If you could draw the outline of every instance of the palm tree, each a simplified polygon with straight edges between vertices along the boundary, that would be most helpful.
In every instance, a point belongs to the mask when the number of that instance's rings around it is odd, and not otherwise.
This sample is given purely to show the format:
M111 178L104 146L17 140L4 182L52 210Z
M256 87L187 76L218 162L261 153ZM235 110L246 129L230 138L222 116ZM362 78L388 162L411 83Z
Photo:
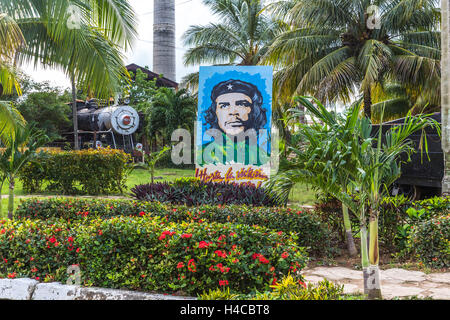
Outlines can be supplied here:
M442 15L442 45L443 49L442 56L442 69L444 70L442 78L441 94L442 100L441 106L442 128L443 134L442 143L442 147L444 151L444 175L442 185L442 193L445 195L450 195L450 87L450 75L449 71L450 67L450 56L449 35L450 27L449 23L450 15L450 0L441 0L442 9L441 7Z
M359 109L358 104L354 104L344 122L336 122L334 116L316 99L312 99L317 106L310 102L308 97L303 97L298 100L319 120L328 128L337 128L343 132L345 127L354 128L348 131L349 135L335 134L324 130L315 132L307 126L303 126L302 130L310 143L313 157L306 164L304 160L293 164L291 168L279 174L271 183L271 190L281 196L286 196L294 183L298 181L308 181L337 198L351 210L360 221L361 248L361 260L365 279L364 288L370 299L381 298L381 292L379 278L378 216L382 199L386 196L389 188L401 175L401 156L406 153L409 159L414 150L413 143L409 138L412 133L423 130L428 126L435 126L439 131L439 125L433 120L424 115L412 116L410 111L402 125L385 130L380 127L376 136L372 134L372 123L368 117L358 118ZM339 181L341 174L345 174L348 183L358 190L358 200L353 199L345 188L341 188L335 181ZM297 154L302 155L302 150L292 148ZM369 246L367 242L367 228L369 232ZM368 229L367 224L366 212L369 220Z
M163 146L170 141L172 132L181 128L192 131L196 115L195 110L196 105L195 100L186 89L181 89L176 91L171 88L162 87L158 89L157 93L152 102L147 115L147 120L148 126L145 131L151 136L155 136L158 132L162 137L162 142Z
M80 0L76 1L58 0L20 0L16 1L0 0L0 11L15 21L25 40L25 45L16 51L14 62L18 64L28 62L47 67L61 69L71 78L73 91L76 95L75 81L85 91L95 95L100 98L108 98L118 91L122 79L129 76L124 65L121 50L128 47L136 35L134 13L127 0ZM75 135L77 131L76 115L74 119ZM70 24L71 19L75 19L78 24ZM74 113L76 113L76 104L74 103Z
M0 43L2 44L0 47L0 97L3 93L10 94L14 87L20 94L20 88L16 79L14 69L10 66L13 64L16 52L23 45L24 41L22 33L19 27L13 19L0 11Z
M288 162L282 170L283 174L277 176L268 184L285 202L295 183L305 183L321 189L329 194L334 194L337 189L339 194L346 194L351 192L351 182L349 173L336 167L331 176L327 173L331 162L342 152L339 143L346 144L352 142L359 112L358 108L353 108L350 117L343 117L338 114L329 112L316 99L316 108L307 98L299 97L294 100L309 110L314 115L312 124L305 124L300 119L304 112L298 108L293 108L288 111L290 118L298 121L299 129L292 139L296 141L303 141L307 143L300 145L296 144L289 147L295 157ZM348 250L351 256L357 255L353 237L348 205L342 201L342 210ZM351 154L347 153L342 159L342 163L351 161ZM315 117L321 122L314 122Z
M259 63L275 36L279 31L283 24L275 21L263 12L264 0L203 0L204 4L210 8L212 12L217 18L217 22L204 26L196 25L189 28L183 35L184 45L191 47L184 56L185 65L211 64L218 65L255 65ZM184 85L195 89L190 91L195 92L198 81L198 73L187 75L182 81Z
M391 81L398 83L409 89L421 90L421 94L431 97L431 91L435 92L440 80L440 35L439 28L440 18L436 0L425 1L411 0L323 0L319 1L299 0L288 1L291 7L286 18L292 28L277 37L263 59L263 63L276 65L278 70L274 82L281 96L290 97L296 94L313 94L321 101L348 103L360 93L363 98L365 115L370 118L374 86ZM371 5L376 5L379 10L378 20L380 25L372 24L374 16L368 10ZM283 8L288 7L283 0Z

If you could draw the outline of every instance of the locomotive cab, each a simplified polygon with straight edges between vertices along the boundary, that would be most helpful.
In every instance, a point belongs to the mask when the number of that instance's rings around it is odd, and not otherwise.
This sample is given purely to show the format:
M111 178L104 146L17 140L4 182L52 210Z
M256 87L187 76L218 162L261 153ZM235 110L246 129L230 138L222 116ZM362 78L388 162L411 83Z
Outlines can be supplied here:
M428 147L428 153L424 150L420 150L420 143L422 136L422 132L418 131L409 137L414 143L415 152L411 156L411 161L402 164L402 173L400 177L394 184L391 191L392 195L402 194L415 200L419 200L435 196L441 195L442 189L442 183L444 172L444 156L442 148L441 139L436 129L429 127L425 129ZM382 132L384 133L394 126L403 125L405 118L401 118L392 121L386 122L382 124ZM430 116L441 125L441 113L435 113ZM380 125L373 125L372 135L377 135ZM407 155L404 154L401 159L407 161Z

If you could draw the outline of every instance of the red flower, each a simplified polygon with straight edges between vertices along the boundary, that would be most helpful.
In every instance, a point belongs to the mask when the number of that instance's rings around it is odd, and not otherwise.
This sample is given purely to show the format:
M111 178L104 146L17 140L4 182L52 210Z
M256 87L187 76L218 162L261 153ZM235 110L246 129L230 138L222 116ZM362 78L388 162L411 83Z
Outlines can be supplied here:
M48 240L52 243L55 243L56 242L56 238L54 237L53 237Z
M14 273L10 273L6 276L11 279L12 279L16 277L16 272L12 272Z
M177 269L183 268L184 267L184 263L183 262L179 262L177 266Z
M260 254L256 253L255 252L252 256L253 261L254 260L258 258L259 256L260 258Z
M76 251L78 254L80 252L80 248L77 248Z
M166 234L163 233L158 239L161 240L165 239L166 235Z
M263 256L261 254L259 257L259 261L264 264L268 264L269 262L270 261Z
M182 238L184 238L188 239L192 237L192 234L184 234L183 233Z
M223 252L219 250L216 250L215 253L216 254L220 257L225 258L227 257L227 254L224 250Z
M99 230L98 233L100 235L104 234L103 233L102 230Z
M73 237L69 237L68 240L69 242L73 242L74 240L74 238Z
M229 284L228 280L219 280L219 286L224 286L229 285Z
M209 245L208 243L204 241L200 241L199 246L199 248L205 248L209 247L210 243Z
M306 289L306 287L307 287L305 283L299 280L298 283Z
M272 285L275 285L277 280L278 279L274 277L272 283Z
M196 272L196 266L194 260L195 259L190 259L188 262L188 270L192 272Z
M283 252L282 254L282 258L285 259L290 255L286 252Z
M32 257L30 257L30 261L33 261L35 259Z
M144 216L145 214L146 213L142 211L138 214L141 216Z
M213 265L211 266L210 266L209 270L211 271L215 271L215 269Z

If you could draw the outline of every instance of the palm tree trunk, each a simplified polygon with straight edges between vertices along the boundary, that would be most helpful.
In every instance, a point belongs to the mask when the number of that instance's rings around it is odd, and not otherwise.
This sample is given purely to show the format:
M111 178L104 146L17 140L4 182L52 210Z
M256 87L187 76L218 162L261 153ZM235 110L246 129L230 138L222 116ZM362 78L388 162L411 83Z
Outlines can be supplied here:
M352 232L351 224L349 216L348 207L344 204L342 204L343 217L344 221L345 230L346 236L347 246L350 256L355 256L357 253Z
M371 108L372 104L371 95L371 90L370 86L365 89L364 90L364 114L367 118L371 119Z
M77 108L77 100L75 79L73 73L71 77L72 89L72 113L73 117L74 137L74 149L76 150L80 150L79 146L78 129Z
M14 194L15 180L14 176L11 176L9 182L9 190L8 209L8 219L13 219L14 203Z
M364 293L367 294L368 292L368 288L367 284L368 276L369 258L368 254L367 237L367 230L365 225L363 223L360 228L360 232L361 246L360 251L361 249L361 262L363 270L364 280Z
M442 183L442 194L450 196L450 41L449 37L450 27L450 0L441 0L441 7L442 22L441 41L442 51L441 64L442 71L441 88L441 104L442 112L441 110L442 124L442 147L444 151L444 175Z
M370 262L369 271L369 278L367 283L368 287L368 298L372 300L375 299L382 299L380 283L379 264L379 256L378 233L378 219L377 212L371 212L369 223L369 232L370 236L369 249L369 264Z

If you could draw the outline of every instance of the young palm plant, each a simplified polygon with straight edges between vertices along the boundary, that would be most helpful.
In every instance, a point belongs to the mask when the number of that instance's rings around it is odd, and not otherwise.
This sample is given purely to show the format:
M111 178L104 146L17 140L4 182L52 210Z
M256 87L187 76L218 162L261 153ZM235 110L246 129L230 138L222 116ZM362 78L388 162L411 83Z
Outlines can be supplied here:
M302 182L313 185L338 198L342 203L343 220L349 254L353 257L357 253L354 242L349 214L349 210L354 204L348 195L351 186L349 173L341 170L331 170L330 165L339 156L342 164L350 161L351 154L347 152L344 156L338 143L342 141L348 144L353 138L353 134L357 121L359 112L357 108L353 109L351 115L346 118L326 110L324 106L316 100L317 108L305 97L297 97L294 101L303 106L315 116L313 125L298 123L300 139L307 142L299 147L293 145L290 149L297 157L283 169L283 173L273 179L270 184L273 190L286 200L295 183ZM292 119L299 119L304 112L296 108L289 110ZM358 214L358 210L352 209L353 214ZM342 195L346 195L346 200L342 199Z
M389 188L401 175L401 163L410 160L410 156L415 150L413 141L409 139L410 135L418 131L423 131L422 140L419 147L428 152L426 139L425 128L429 126L434 127L440 135L439 123L425 115L412 116L410 111L402 124L384 129L382 123L378 128L377 134L373 136L373 129L371 121L367 118L359 120L354 142L347 148L355 162L355 167L348 170L348 166L344 168L351 176L352 182L359 191L360 220L361 224L361 246L365 249L362 259L365 272L365 289L371 300L381 298L381 290L379 280L379 267L378 220L380 212L380 206L383 198L389 195ZM366 217L368 219L369 244L367 253L366 246ZM405 161L401 159L406 155ZM383 120L383 111L381 117Z
M294 162L286 171L282 172L272 180L270 186L272 191L280 195L287 195L295 182L302 181L315 185L338 199L353 212L360 222L361 256L364 278L364 288L370 299L382 298L379 280L379 269L378 224L379 208L383 197L387 196L389 188L401 175L402 156L406 155L406 161L410 161L410 155L414 152L413 143L408 137L413 133L432 125L440 132L438 123L424 115L414 116L408 115L403 124L389 128L384 133L381 125L374 137L371 121L367 118L359 118L359 104L354 104L344 121L335 121L335 115L327 111L325 107L316 99L307 97L296 98L312 115L323 123L325 129L321 128L319 123L309 127L301 125L301 129L309 144L306 151L292 148L299 156L299 161ZM421 144L427 152L426 136L424 136ZM349 190L357 190L356 198L349 194ZM341 181L345 181L345 187L340 186ZM369 234L369 245L367 241L367 234Z
M14 196L15 180L20 169L27 163L33 160L36 156L37 149L41 147L49 141L47 136L40 131L35 130L35 128L29 125L16 125L14 128L14 134L3 137L2 140L6 146L5 150L0 155L0 170L2 179L0 183L2 187L7 178L9 185L8 212L8 218L12 220L14 209Z

